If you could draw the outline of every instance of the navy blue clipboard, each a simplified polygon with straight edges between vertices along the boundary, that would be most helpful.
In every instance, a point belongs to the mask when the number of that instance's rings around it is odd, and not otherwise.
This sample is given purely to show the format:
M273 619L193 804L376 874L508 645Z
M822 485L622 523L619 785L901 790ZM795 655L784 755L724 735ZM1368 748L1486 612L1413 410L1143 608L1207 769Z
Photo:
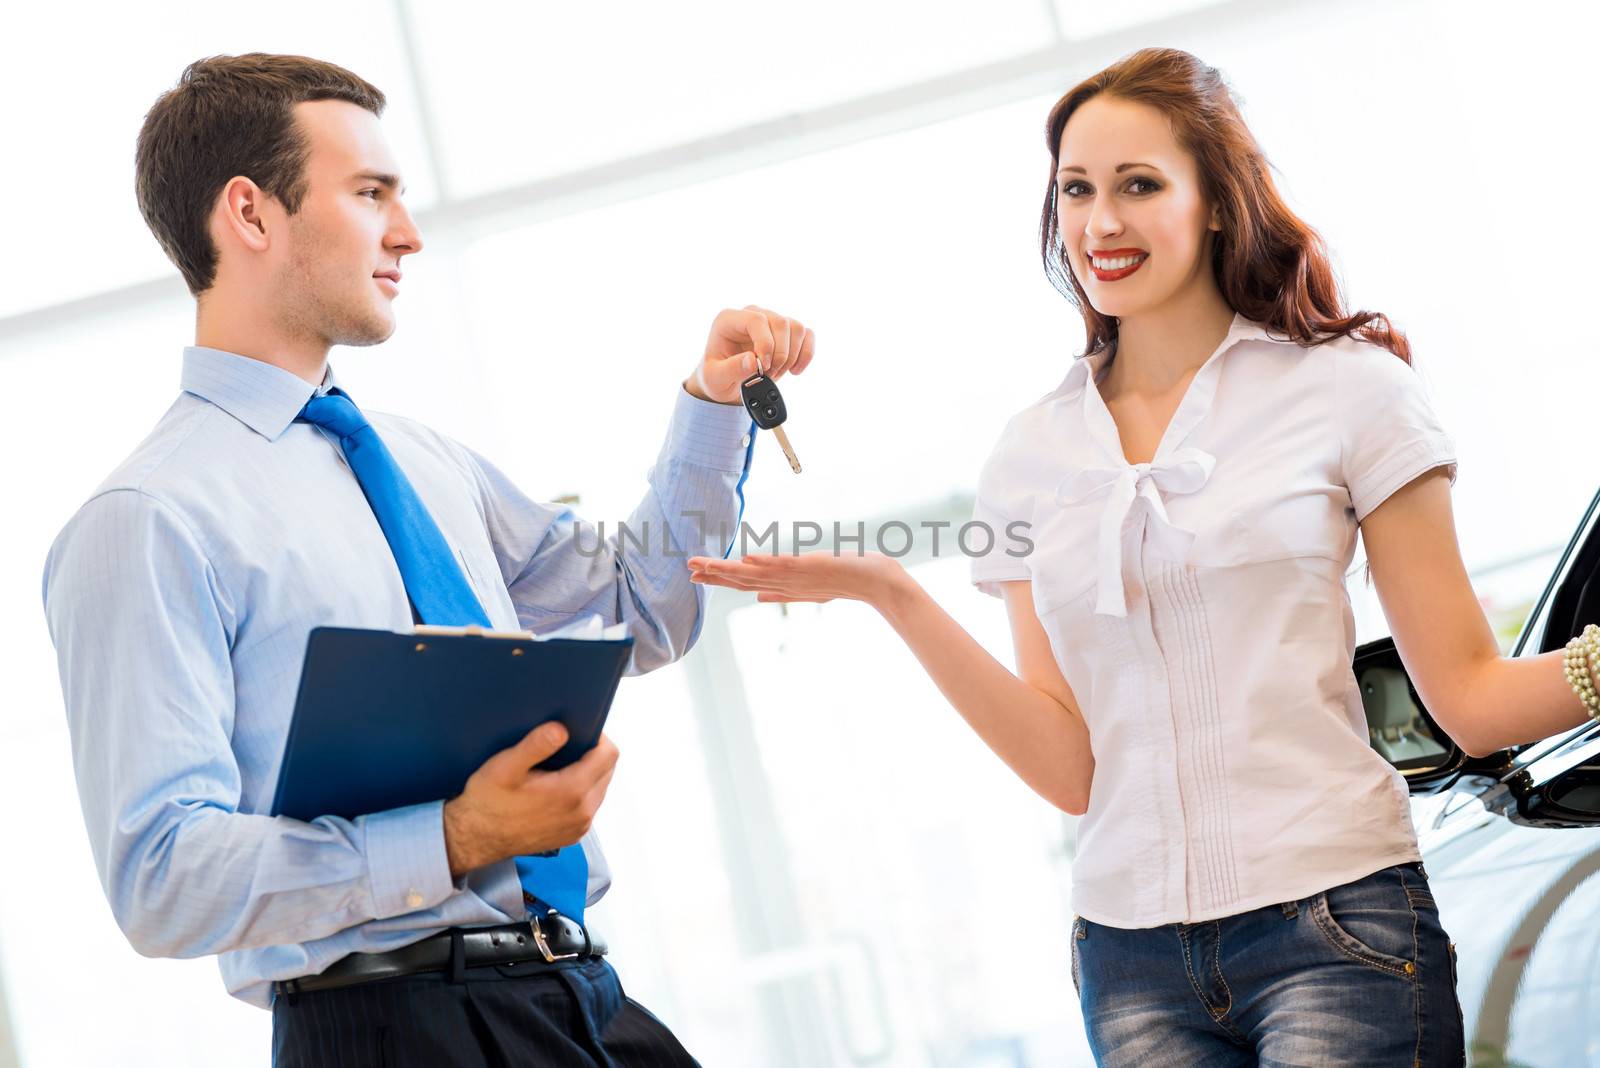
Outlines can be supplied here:
M410 634L374 630L320 627L311 631L271 813L307 821L326 815L350 818L455 796L486 758L520 740L531 728L555 718L568 728L569 742L540 767L550 769L573 763L597 742L631 650L632 640L525 639L467 634Z

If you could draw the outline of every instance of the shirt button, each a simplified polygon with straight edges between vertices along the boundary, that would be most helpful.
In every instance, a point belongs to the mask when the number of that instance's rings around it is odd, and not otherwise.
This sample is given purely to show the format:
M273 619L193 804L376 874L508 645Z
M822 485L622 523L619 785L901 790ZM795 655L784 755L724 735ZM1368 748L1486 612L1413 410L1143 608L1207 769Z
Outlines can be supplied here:
M751 441L751 437L749 434L745 434L741 440L741 447L749 448L748 447Z
M414 888L407 893L406 902L408 908L417 909L421 907L424 902L424 897Z

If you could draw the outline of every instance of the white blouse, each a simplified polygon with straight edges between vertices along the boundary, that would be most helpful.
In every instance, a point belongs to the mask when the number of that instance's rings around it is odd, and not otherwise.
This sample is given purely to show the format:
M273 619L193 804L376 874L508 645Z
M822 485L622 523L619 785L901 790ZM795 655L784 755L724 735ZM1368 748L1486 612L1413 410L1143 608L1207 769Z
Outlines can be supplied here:
M973 560L973 582L998 597L998 582L1030 579L1036 610L1087 723L1096 766L1073 871L1073 908L1091 921L1129 929L1208 920L1306 896L1419 857L1403 777L1369 746L1363 706L1351 665L1356 633L1344 577L1352 559L1359 521L1402 486L1439 465L1455 478L1454 451L1411 368L1385 349L1349 338L1303 347L1238 316L1190 384L1150 463L1128 464L1097 384L1108 356L1078 359L1059 388L1012 418L981 474L975 516L996 532L996 549ZM1031 553L1005 532L1021 520Z

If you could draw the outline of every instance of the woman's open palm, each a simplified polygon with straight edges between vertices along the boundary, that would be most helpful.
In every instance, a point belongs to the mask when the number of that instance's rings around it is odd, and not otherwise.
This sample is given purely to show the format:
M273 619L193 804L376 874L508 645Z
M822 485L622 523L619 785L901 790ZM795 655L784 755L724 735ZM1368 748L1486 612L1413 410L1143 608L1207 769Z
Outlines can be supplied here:
M888 592L897 577L905 573L896 559L879 553L848 555L817 552L800 555L746 555L736 561L694 556L687 561L693 582L756 592L758 602L801 602L822 603L838 598L854 599L871 602Z

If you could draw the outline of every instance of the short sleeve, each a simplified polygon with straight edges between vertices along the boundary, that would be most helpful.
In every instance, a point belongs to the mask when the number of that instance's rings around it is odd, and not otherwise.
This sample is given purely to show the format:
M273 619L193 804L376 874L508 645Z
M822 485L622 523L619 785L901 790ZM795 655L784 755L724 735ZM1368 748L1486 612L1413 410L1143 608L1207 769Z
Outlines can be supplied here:
M1408 364L1380 347L1362 342L1334 355L1342 470L1358 523L1403 486L1436 467L1447 466L1452 484L1456 476L1456 447L1436 417L1420 378Z
M1031 497L1023 484L1017 453L1020 437L1017 418L1013 418L985 463L979 478L971 526L977 531L962 538L963 547L971 556L971 580L980 591L995 597L1003 596L998 583L1015 580L1029 580L1032 576L1024 550L1028 545L1027 535L1032 515Z

